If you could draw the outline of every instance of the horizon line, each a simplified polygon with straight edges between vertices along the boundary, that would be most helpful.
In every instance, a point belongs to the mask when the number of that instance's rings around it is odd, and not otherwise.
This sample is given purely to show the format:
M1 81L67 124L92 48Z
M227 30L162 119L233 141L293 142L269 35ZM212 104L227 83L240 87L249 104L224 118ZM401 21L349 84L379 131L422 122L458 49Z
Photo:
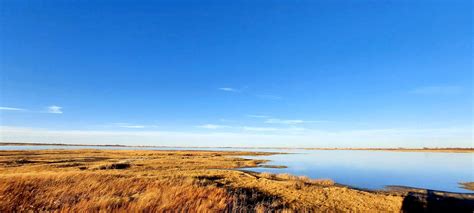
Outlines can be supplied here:
M467 150L474 150L474 147L384 147L386 148L380 147L287 147L279 146L275 147L263 146L178 146L156 145L135 145L113 144L90 144L68 143L46 143L24 142L4 142L0 142L0 146L12 146L16 145L21 146L29 146L27 145L36 146L86 146L109 147L136 147L147 148L145 147L154 148L152 147L159 148L224 148L229 149L233 148L250 149L287 149L326 150L454 150L458 149Z

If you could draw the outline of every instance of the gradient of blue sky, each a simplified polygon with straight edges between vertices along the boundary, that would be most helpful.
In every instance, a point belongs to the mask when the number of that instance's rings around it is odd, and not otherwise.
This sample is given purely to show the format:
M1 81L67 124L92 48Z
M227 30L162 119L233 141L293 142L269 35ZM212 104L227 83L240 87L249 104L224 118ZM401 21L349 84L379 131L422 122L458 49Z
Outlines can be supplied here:
M92 142L140 144L139 140L158 145L198 145L200 138L203 145L273 145L329 146L472 146L472 80L473 6L471 0L399 1L212 1L1 1L0 58L1 86L0 112L1 140L68 142L90 142L95 134L115 135L125 134L132 135L126 140L102 136ZM283 136L295 136L286 142L276 140ZM171 138L161 137L161 133L175 135ZM224 138L208 139L222 133ZM41 135L41 131L49 131L48 136ZM80 134L91 136L86 141Z

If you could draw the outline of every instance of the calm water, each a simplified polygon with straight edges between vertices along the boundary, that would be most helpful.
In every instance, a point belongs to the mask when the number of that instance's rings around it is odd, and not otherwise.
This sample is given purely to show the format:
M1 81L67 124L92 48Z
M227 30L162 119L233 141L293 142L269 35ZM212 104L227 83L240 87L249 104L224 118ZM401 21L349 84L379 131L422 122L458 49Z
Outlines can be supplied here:
M269 156L244 156L248 158L267 159L272 161L268 165L283 165L289 167L284 169L266 168L252 168L248 170L260 172L287 173L298 175L304 175L313 178L329 178L339 183L361 188L376 189L381 189L388 185L398 185L453 192L473 193L459 187L458 182L474 182L474 154L470 153L402 152L378 151L351 151L291 150L216 148L192 148L193 150L231 150L289 152L293 154L281 154ZM160 148L145 147L141 148L121 147L70 146L0 146L0 150L28 150L51 149L116 149L159 150L190 150L191 148Z
M339 183L361 188L376 189L381 189L389 185L398 185L453 192L473 193L471 191L460 188L458 182L470 182L474 181L474 154L470 153L456 153L402 152L378 151L340 151L328 150L330 151L312 150L310 151L297 151L301 154L278 155L259 157L257 158L271 160L270 165L284 165L289 167L284 169L266 168L256 168L250 170L260 172L287 173L298 175L304 175L313 178L329 178Z

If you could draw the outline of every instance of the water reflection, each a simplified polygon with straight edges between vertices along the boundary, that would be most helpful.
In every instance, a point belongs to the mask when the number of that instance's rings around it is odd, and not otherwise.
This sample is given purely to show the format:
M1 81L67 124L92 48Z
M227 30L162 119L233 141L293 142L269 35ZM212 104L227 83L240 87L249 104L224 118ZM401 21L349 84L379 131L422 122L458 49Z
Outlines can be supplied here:
M289 167L281 169L269 168L252 168L251 171L279 173L290 173L296 175L304 175L313 178L329 178L334 180L339 183L362 188L375 189L380 189L388 185L399 185L445 191L471 193L472 191L460 188L458 182L474 181L473 168L473 160L474 154L470 153L402 152L380 151L355 151L314 150L310 151L303 151L299 154L278 155L259 157L256 158L271 160L270 165L284 165Z

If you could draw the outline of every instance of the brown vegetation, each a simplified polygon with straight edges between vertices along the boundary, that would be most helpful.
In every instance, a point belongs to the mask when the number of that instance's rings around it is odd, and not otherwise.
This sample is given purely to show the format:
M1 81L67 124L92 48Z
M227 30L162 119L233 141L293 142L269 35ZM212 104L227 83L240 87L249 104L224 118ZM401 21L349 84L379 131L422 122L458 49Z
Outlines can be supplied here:
M0 151L0 212L23 211L133 211L166 211L233 212L262 211L287 211L302 210L363 212L368 211L399 212L402 208L404 196L361 191L334 184L331 180L313 180L306 177L298 177L287 174L256 173L233 170L237 168L257 166L265 161L239 158L238 155L263 155L269 153L241 152L184 151L128 151L94 150L45 150L43 151Z
M465 183L460 183L460 185L464 188L469 190L474 191L474 182L463 182Z

